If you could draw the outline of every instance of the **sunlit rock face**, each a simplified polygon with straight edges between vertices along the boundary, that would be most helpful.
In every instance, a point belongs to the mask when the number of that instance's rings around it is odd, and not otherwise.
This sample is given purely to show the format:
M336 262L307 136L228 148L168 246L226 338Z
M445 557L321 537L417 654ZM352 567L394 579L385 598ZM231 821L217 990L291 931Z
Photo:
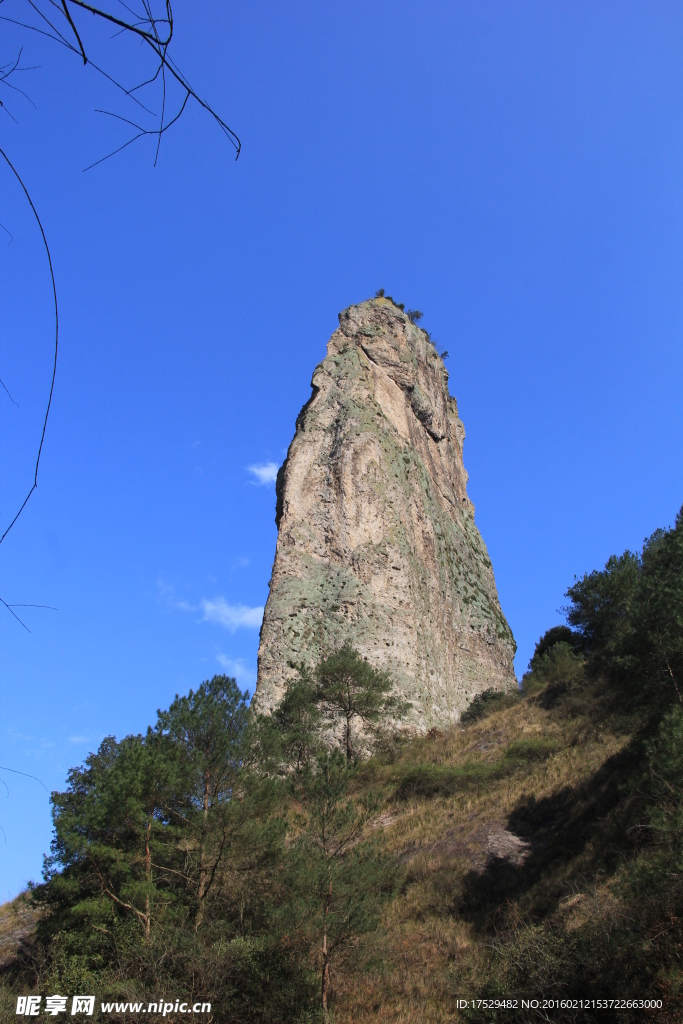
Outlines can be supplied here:
M474 695L487 688L508 689L516 685L513 667L515 641L500 608L491 562L474 520L474 508L467 496L467 475L463 463L464 428L448 388L448 374L427 333L418 327L389 299L379 298L346 308L312 379L312 395L297 418L296 432L278 476L276 520L279 530L271 582L261 632L255 706L266 714L276 707L297 664L312 664L347 641L377 666L391 672L397 691L412 704L404 724L419 731L455 723Z

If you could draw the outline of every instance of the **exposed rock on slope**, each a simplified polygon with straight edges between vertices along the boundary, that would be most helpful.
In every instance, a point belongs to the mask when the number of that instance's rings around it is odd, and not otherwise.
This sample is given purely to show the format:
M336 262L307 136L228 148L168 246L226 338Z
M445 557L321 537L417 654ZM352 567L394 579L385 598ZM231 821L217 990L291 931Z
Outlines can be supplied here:
M268 713L278 704L297 663L315 664L321 656L348 641L378 667L389 669L399 690L413 705L407 721L421 731L456 720L474 695L489 686L504 690L515 685L512 661L516 644L499 605L490 559L474 521L474 509L466 494L467 475L462 460L464 428L447 386L448 374L429 337L387 298L374 299L346 309L312 378L313 394L297 418L295 437L278 475L276 520L279 530L273 570L260 638L256 707Z

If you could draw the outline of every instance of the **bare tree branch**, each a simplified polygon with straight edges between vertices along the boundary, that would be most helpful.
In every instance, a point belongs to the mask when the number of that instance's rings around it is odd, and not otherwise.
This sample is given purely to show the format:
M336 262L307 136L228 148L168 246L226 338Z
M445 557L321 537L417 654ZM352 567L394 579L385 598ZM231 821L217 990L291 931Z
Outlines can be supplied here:
M84 65L87 64L87 57L79 34L73 21L70 13L68 9L66 0L62 0L62 7L66 17L78 42L83 58Z
M5 84L8 88L24 97L36 110L35 105L26 92L9 82L9 78L14 74L24 71L37 70L37 66L29 67L21 67L20 62L23 50L21 46L15 62L0 66L0 84ZM0 100L0 106L4 106Z
M18 404L13 398L11 394L6 386L0 378L0 384L6 393L12 403L18 408Z
M234 148L238 158L241 150L241 140L208 102L198 95L186 77L170 56L168 51L174 35L174 24L171 0L163 0L163 14L157 16L148 0L141 0L142 10L137 10L120 0L112 0L108 6L92 4L82 0L41 0L26 0L22 1L38 17L38 24L8 15L0 15L0 19L29 31L38 33L65 47L101 74L127 96L151 113L133 94L161 79L161 111L156 129L138 127L138 133L125 144L115 149L105 157L90 164L88 170L124 149L128 145L146 135L155 135L157 139L155 158L156 163L163 133L177 121L191 98L210 115ZM156 64L155 73L136 85L129 88L94 62L75 23L70 7L80 9L97 19L116 28L115 37L128 34L141 40L153 53ZM176 114L166 123L166 112L168 97L167 73L182 94ZM64 19L61 27L58 19ZM7 1L0 0L0 6Z
M237 160L241 150L240 139L208 102L199 96L168 53L174 32L172 0L159 0L162 9L158 17L154 10L154 0L130 0L103 0L98 5L83 0L14 0L15 5L25 10L18 18L11 9L12 0L0 0L0 8L12 12L0 15L0 21L51 40L78 56L146 114L157 117L140 97L141 90L160 84L161 107L155 127L147 127L111 111L98 110L129 126L135 131L131 138L84 169L88 171L147 135L156 138L154 165L158 160L162 137L182 116L191 100L209 114L235 149ZM91 43L77 26L72 11L81 10L99 22L116 28L115 35L137 38L154 55L155 69L132 87L126 86L92 59L89 48ZM59 342L59 323L56 285L51 255L42 223L26 186L4 149L0 148L0 154L22 188L39 228L48 260L53 294L55 322L54 356L50 386L35 463L32 484L13 518L0 535L0 545L20 516L37 486L38 474L55 384ZM21 66L22 46L16 58L0 67L0 83L32 103L30 96L8 79L22 71L32 69ZM29 633L28 627L15 612L12 605L0 598L0 602ZM173 99L169 93L169 85L179 88L181 93ZM16 121L1 99L0 108ZM169 115L168 104L176 101L175 112ZM14 403L5 383L0 380L0 384Z
M35 465L33 482L19 509L0 537L1 544L18 519L37 486L39 467L52 400L57 366L59 326L56 285L51 256L45 233L38 214L25 184L4 150L0 146L0 154L18 181L24 193L33 213L40 230L49 265L54 304L55 324L54 357L49 393ZM2 603L11 610L4 600Z
M30 633L31 631L29 628L13 610L11 606L7 602L0 598L0 602L10 613L23 627L26 631Z
M4 766L0 766L0 771L8 771L14 774L18 774L36 781L49 793L49 791L42 781L38 778L30 774L26 773Z
M106 884L92 856L89 857L100 882L102 892L108 896L115 903L125 909L132 911L137 917L138 921L142 926L144 931L147 932L149 921L149 916L139 910L132 904L125 902L118 898Z

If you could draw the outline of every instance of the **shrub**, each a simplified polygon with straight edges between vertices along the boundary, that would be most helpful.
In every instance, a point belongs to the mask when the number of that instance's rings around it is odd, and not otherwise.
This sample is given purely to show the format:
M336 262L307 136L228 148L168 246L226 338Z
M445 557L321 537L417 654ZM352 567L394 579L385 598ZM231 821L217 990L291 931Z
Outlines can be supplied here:
M509 744L505 751L504 757L506 761L521 763L519 762L540 761L545 760L555 752L556 746L554 742L545 738L538 737L533 739L515 741Z
M519 693L501 691L489 688L476 696L461 717L461 723L465 725L473 723L489 715L494 712L513 705L520 699Z
M472 761L464 765L452 767L439 765L430 762L408 765L401 778L395 796L399 799L406 799L412 797L431 797L439 795L449 796L459 790L485 783L499 773L499 765L487 762Z
M535 655L530 662L530 671L523 676L522 683L524 692L528 695L548 686L552 687L557 695L572 690L584 680L585 658L575 652L573 647L562 641L554 644L539 657Z
M529 667L531 669L534 663L541 659L543 655L557 643L563 643L567 644L577 651L581 645L581 636L566 625L558 625L547 630L537 642Z

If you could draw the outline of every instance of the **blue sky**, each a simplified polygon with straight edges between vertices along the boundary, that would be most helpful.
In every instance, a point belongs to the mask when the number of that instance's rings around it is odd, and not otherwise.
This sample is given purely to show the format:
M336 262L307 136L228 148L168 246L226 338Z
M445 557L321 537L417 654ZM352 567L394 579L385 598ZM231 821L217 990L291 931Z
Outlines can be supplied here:
M193 107L165 138L156 168L152 142L142 142L85 174L84 168L126 139L122 127L95 109L126 110L93 71L51 45L2 27L3 62L23 40L25 63L40 66L21 80L36 108L12 96L10 117L0 116L0 143L24 176L48 234L59 291L61 352L38 489L0 552L0 598L58 608L23 610L30 634L5 613L0 616L0 763L39 777L48 789L63 787L66 774L105 736L142 731L173 698L220 670L253 687L261 606L265 603L275 543L273 470L283 458L339 310L381 288L420 310L447 361L466 432L465 455L476 519L492 557L502 606L519 644L517 671L522 674L539 634L558 621L568 584L673 519L683 499L683 288L683 9L674 2L396 2L191 4L176 2L176 60L244 142L239 161L209 118ZM0 375L18 406L0 393L0 520L5 524L29 477L49 375L51 329L49 280L37 230L15 181L0 170ZM40 784L2 772L0 798L0 898L11 896L39 874L50 839L49 802ZM124 73L135 74L139 54L120 49Z

